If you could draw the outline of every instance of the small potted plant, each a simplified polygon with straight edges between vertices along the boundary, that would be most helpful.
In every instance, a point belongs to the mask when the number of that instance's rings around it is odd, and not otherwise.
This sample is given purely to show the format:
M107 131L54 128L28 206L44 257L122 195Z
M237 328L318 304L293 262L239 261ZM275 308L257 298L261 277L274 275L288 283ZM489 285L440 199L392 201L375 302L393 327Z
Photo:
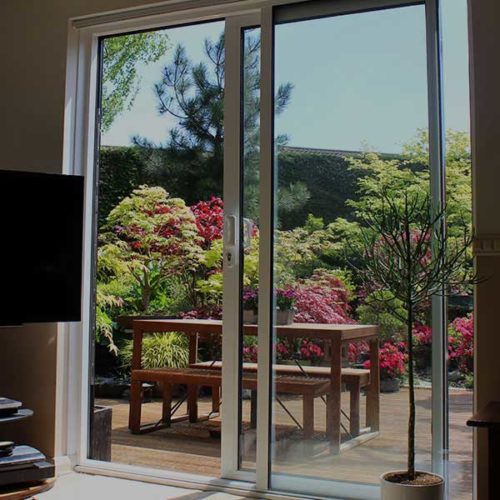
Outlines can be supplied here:
M258 321L258 293L256 289L250 287L246 287L243 292L243 322L246 324L256 324Z
M296 301L296 292L291 288L284 289L275 289L275 296L276 316L275 320L277 325L288 325L293 323L294 315L294 305Z

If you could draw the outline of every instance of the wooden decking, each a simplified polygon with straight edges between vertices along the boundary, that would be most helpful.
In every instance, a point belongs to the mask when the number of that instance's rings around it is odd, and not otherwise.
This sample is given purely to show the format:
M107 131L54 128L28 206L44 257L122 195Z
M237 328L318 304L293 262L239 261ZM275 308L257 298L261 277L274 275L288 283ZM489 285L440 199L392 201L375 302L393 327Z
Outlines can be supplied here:
M274 407L274 419L277 425L276 458L273 471L300 475L377 484L380 474L388 470L403 468L406 449L407 405L407 391L403 388L399 393L381 394L381 429L378 436L336 456L328 453L322 430L325 424L325 406L319 398L315 404L315 428L319 430L314 440L304 445L299 432L294 431L293 422L279 406ZM98 400L99 405L113 406L112 460L116 462L216 477L220 476L220 441L214 432L220 425L217 420L198 424L180 423L169 429L165 429L146 435L132 435L128 429L128 400ZM450 499L464 500L472 498L472 430L464 425L472 410L472 393L468 391L453 391L450 395ZM431 431L430 390L418 389L417 394L417 463L427 469L430 465ZM245 436L243 465L251 470L254 466L254 432L246 427ZM161 405L157 402L143 404L143 421L155 421L161 417ZM297 398L289 397L284 399L286 406L300 422L302 402ZM210 411L210 398L201 398L200 412ZM244 421L249 421L249 401L245 400L243 407ZM348 393L342 393L343 407L348 410ZM363 396L361 409L364 413L365 398Z

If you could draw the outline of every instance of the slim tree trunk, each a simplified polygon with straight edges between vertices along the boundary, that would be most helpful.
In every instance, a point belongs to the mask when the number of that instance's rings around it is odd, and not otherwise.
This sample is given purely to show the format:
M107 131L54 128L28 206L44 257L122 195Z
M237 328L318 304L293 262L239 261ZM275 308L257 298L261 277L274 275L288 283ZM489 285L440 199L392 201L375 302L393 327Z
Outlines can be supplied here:
M148 310L150 303L152 291L151 287L148 273L144 270L142 289L142 302L141 300L142 311L145 312Z
M410 300L408 303L408 312L407 323L408 333L408 368L409 390L409 410L408 433L408 476L409 480L415 479L415 413L416 415L415 400L414 373L413 360L413 340L412 336L413 316L413 306Z

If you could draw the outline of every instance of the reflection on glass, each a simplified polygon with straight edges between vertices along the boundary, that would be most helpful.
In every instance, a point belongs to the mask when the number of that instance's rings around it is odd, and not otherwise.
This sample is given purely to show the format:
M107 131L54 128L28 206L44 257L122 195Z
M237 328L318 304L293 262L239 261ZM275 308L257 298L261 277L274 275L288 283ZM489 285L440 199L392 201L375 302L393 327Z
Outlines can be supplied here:
M381 214L385 208L380 196L386 192L397 205L403 201L403 192L429 193L425 24L424 6L415 6L279 24L275 26L275 76L286 99L277 106L275 115L274 314L272 429L272 484L293 488L283 475L309 477L377 484L383 472L405 467L407 446L408 396L405 365L407 356L405 310L390 284L367 279L367 257L383 261L385 239L368 225L366 215ZM423 470L431 467L431 411L430 346L425 345L418 356L417 381L417 467ZM430 322L430 304L421 304L416 314L417 321L414 336L427 341ZM374 247L363 250L364 233L369 232ZM378 325L378 350L371 325ZM380 377L374 377L380 364Z
M467 4L466 0L443 0L442 5L443 17L444 107L448 130L447 135L446 165L447 169L447 200L453 210L454 219L452 223L455 237L460 235L459 226L471 228L472 222L471 168L470 143L468 69ZM449 498L464 500L472 498L473 486L473 431L463 424L473 413L473 364L474 360L473 337L473 289L468 289L455 290L448 299L449 385L449 451L448 478ZM472 268L472 255L470 255L470 268Z

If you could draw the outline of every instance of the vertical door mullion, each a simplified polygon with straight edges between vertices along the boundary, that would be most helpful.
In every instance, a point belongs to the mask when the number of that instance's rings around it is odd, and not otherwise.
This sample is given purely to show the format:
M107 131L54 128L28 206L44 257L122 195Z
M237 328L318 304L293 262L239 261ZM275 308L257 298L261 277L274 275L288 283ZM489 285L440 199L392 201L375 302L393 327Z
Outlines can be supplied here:
M241 28L233 19L228 18L225 25L225 76L224 99L224 181L223 192L225 217L224 224L223 279L224 286L223 297L223 326L222 349L223 354L222 375L222 402L221 469L222 477L230 478L239 468L239 403L240 399L239 378L240 286L240 229L241 167L240 163L241 111L240 101L241 75L241 52L240 48Z
M429 159L432 207L440 211L445 205L446 190L445 185L445 133L443 107L443 88L441 50L440 17L440 0L426 0L427 63L428 71L429 135ZM443 294L432 297L432 465L433 471L444 474L448 445L448 411L447 354L447 320L446 301L443 289ZM445 221L440 221L437 230L441 232L445 232Z
M242 271L241 250L242 235L241 228L243 187L243 136L243 62L243 28L260 25L260 17L252 13L229 17L225 20L225 73L224 96L224 222L223 281L224 285L223 300L223 338L222 397L221 474L222 478L250 481L255 481L255 473L240 470L241 408L241 385L240 381L241 367L241 337L242 333L241 304Z
M258 366L257 423L256 482L257 489L263 491L269 489L270 462L271 400L270 402L272 377L271 368L272 308L273 262L273 215L274 141L274 77L274 45L273 10L270 5L261 9L261 44L260 107L260 213L259 282Z

